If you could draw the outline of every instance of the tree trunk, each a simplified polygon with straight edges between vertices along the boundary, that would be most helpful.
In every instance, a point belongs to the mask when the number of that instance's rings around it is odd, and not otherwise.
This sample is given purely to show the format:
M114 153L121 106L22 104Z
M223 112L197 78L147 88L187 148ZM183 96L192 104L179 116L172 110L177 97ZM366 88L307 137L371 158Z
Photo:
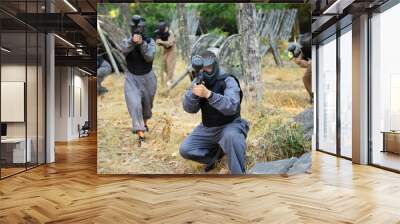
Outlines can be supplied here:
M261 59L259 49L259 38L257 34L256 25L257 27L256 18L256 11L254 3L236 3L237 12L236 16L239 34L240 34L240 41L241 59L243 75L245 83L244 88L245 97L250 104L255 104L256 108L260 109L262 100L263 92L263 84L261 76Z
M130 22L132 16L130 12L129 5L131 3L121 3L120 6L121 14L123 23L122 24L122 29L126 32L124 33L130 34L129 22Z
M186 13L187 11L185 8L185 3L177 3L176 5L177 9L178 27L177 42L180 43L181 48L180 51L182 57L187 64L191 63L190 62L191 50L189 34L187 17Z

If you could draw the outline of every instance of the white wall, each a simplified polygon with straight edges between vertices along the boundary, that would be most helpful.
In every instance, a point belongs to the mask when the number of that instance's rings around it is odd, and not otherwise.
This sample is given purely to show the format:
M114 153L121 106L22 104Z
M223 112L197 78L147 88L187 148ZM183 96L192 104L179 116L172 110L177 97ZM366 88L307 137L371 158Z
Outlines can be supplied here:
M3 64L1 67L1 81L7 82L8 81L13 82L17 81L18 82L26 82L25 78L26 74L26 70L27 68L28 70L28 74L33 68L32 66L28 66L28 68L24 65L12 64ZM7 122L7 133L8 137L25 137L25 134L26 122ZM28 102L32 101L31 97L36 97L36 91L35 89L35 93L31 93L28 91L27 95L29 99ZM28 113L28 120L30 123L33 119L32 114ZM6 110L9 108L1 108L1 110ZM36 114L34 114L35 118L36 120ZM30 128L32 125L27 126ZM28 137L30 137L29 134L28 132Z
M12 106L4 106L2 101L2 112L11 113L16 113L18 112L22 114L22 120L18 122L7 122L7 137L14 138L12 137L23 138L27 136L30 144L28 148L31 148L32 162L36 162L37 158L39 163L44 163L45 155L45 142L44 138L45 132L44 128L45 124L44 115L45 98L44 93L45 93L44 86L44 75L42 72L42 67L22 64L2 64L1 68L2 76L2 82L24 82L26 85L26 98L24 101L25 96L21 97L23 101L21 106L18 108L12 108ZM11 99L13 98L3 94L6 89L2 89L2 98L7 97ZM24 95L24 89L20 89L18 93ZM26 111L26 121L24 116ZM17 104L19 102L13 102Z
M20 81L25 82L25 77L26 73L25 68L26 70L25 64L23 65L13 65L9 64L7 65L3 65L1 66L2 72L2 81Z
M56 80L55 103L56 130L55 141L68 141L79 138L78 125L83 125L88 119L88 78L81 72L78 69L70 67L56 67Z
M80 105L81 112L79 111L79 107L75 106L75 117L73 125L73 134L72 134L74 138L79 138L78 128L77 130L78 123L81 127L85 122L86 121L88 121L88 77L83 75L85 74L75 68L74 76L75 80L74 82L75 90L74 95L75 93L75 105L81 104ZM80 99L76 97L80 95ZM77 100L80 100L81 102L77 102ZM80 93L78 93L78 90L80 90Z
M1 108L3 108L1 111L1 122L24 122L25 120L24 116L25 100L25 82L9 82L1 81ZM34 108L36 108L36 104L35 106Z
M55 128L55 141L68 141L68 122L69 112L68 114L69 102L68 104L69 96L68 97L70 78L68 74L69 69L66 67L56 67L55 70Z
M20 65L16 64L14 65L10 64L6 65L3 64L1 67L1 81L12 81L25 82L26 69L25 65ZM7 123L7 133L8 137L25 137L25 122L10 122L12 123ZM7 108L1 108L1 110L7 110Z

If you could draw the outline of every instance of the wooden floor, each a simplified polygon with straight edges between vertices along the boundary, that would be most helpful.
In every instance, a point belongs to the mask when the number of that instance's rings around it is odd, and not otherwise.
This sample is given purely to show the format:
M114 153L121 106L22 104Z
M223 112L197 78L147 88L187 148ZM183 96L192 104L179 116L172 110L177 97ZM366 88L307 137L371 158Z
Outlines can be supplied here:
M393 169L398 170L400 170L400 155L398 154L393 153L389 152L383 152L376 150L373 155L373 160L374 164L375 164Z
M400 175L372 167L353 165L348 161L318 152L313 153L313 173L295 176L287 178L278 176L217 177L209 176L191 176L187 177L167 176L97 176L96 171L96 139L92 137L81 141L57 145L56 163L40 167L0 181L0 223L175 223L375 223L400 223Z
M2 178L5 177L21 172L25 171L26 170L25 167L21 168L17 167L19 168L3 168L5 167L1 168L1 176Z

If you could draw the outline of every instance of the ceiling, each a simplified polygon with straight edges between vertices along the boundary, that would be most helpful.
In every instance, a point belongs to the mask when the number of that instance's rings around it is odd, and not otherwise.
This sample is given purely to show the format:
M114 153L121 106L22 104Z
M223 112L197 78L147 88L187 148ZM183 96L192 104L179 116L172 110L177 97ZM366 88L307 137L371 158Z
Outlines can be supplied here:
M308 1L311 5L312 13L312 29L313 41L319 42L317 39L323 39L328 36L332 33L336 32L336 29L341 29L341 26L345 26L346 24L351 23L352 18L357 17L361 14L366 13L375 9L389 1L387 0L312 0Z
M96 26L96 0L0 0L0 25L2 32L2 45L12 50L7 55L9 60L28 57L35 55L38 50L35 37L39 33L49 32L57 34L55 41L56 65L69 65L78 66L95 74L96 60L97 35ZM35 35L29 33L35 33Z

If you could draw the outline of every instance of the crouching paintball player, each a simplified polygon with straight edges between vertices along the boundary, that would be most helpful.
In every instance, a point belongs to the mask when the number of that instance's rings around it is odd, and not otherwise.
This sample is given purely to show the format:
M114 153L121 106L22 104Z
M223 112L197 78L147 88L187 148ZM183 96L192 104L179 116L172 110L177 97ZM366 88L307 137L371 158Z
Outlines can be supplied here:
M245 174L246 143L246 139L249 128L248 122L241 118L240 112L241 108L242 91L238 80L232 75L224 73L220 68L215 54L210 51L206 51L200 55L196 55L192 57L192 67L196 69L200 69L190 87L186 92L183 99L183 107L186 112L191 113L196 113L201 110L202 122L184 140L180 147L180 153L183 158L205 164L205 173L214 168L216 163L226 154L229 170L231 174Z

